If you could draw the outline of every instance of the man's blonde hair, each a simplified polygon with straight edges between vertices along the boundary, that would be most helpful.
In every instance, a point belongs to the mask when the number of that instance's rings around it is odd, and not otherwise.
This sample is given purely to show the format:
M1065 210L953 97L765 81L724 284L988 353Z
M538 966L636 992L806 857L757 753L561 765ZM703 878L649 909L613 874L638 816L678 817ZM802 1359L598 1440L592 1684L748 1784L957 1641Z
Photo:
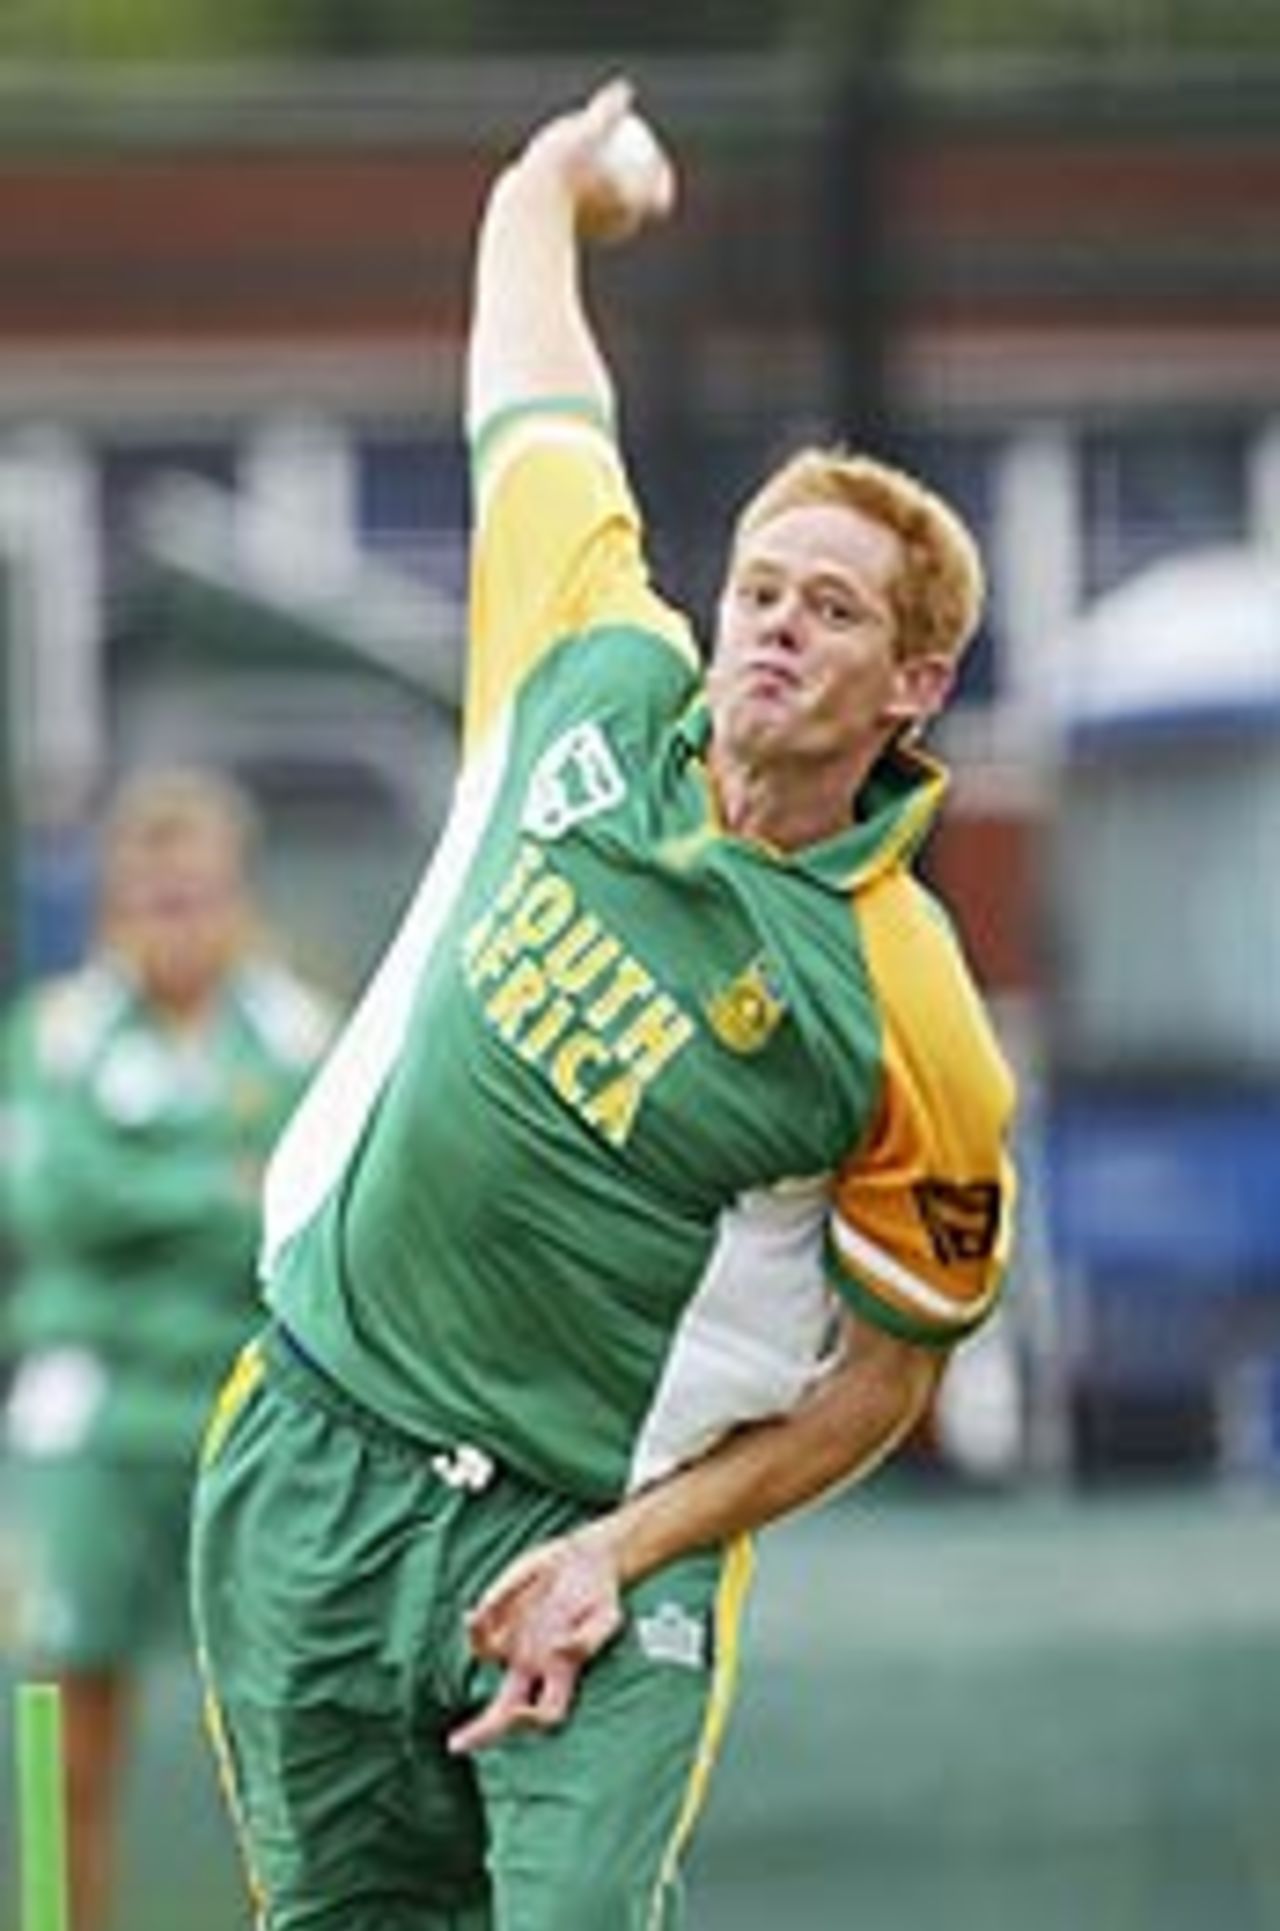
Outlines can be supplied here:
M141 769L124 780L109 803L103 828L105 850L113 856L124 851L154 851L194 837L215 836L226 845L238 866L248 864L257 840L257 817L251 802L238 785L211 768L175 767Z
M736 553L744 538L789 509L830 504L856 511L889 529L902 547L902 564L888 588L897 631L896 648L899 658L936 654L957 660L978 628L985 595L984 571L976 543L962 519L940 496L909 474L876 459L838 447L808 447L797 452L770 475L745 504L734 525L731 550Z

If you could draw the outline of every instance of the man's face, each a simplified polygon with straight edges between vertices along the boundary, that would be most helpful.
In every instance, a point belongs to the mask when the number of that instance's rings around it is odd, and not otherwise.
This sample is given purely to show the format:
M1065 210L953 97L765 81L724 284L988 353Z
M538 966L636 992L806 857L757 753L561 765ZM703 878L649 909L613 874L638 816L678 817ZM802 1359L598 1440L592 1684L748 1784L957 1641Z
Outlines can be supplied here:
M787 509L743 537L732 559L719 605L716 641L708 682L716 742L723 751L751 763L810 764L836 761L877 744L894 726L922 714L914 693L915 673L895 655L896 629L888 592L901 560L900 540L890 529L845 506L814 504Z
M128 962L145 992L160 1005L179 1010L197 1005L213 992L242 947L246 922L246 906L237 851L231 839L210 827L121 851L111 869L105 909L106 936L116 951Z

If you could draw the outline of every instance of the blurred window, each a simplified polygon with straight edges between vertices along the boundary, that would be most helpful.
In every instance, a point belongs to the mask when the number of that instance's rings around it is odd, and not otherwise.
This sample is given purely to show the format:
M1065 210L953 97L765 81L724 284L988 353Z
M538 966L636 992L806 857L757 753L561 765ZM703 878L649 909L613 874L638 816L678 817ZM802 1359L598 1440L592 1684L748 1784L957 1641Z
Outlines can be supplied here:
M357 490L356 514L359 537L368 551L456 597L465 594L466 566L467 483L465 455L460 439L389 432L358 435L356 442Z
M1247 477L1248 435L1243 424L1217 422L1179 425L1134 425L1086 434L1081 445L1085 586L1089 599L1107 592L1129 575L1163 557L1191 547L1243 540L1248 528Z
M648 548L654 576L663 592L688 613L704 650L710 646L732 524L738 509L782 452L773 446L776 422L766 431L761 424L737 414L698 422L683 418L676 423L640 418L627 431L628 464L648 526Z
M1127 735L1067 774L1069 805L1058 820L1057 913L1060 1043L1067 1060L1083 1069L1142 1074L1273 1075L1280 1071L1280 974L1262 962L1280 960L1280 894L1274 886L1276 852L1280 850L1280 727L1141 746Z
M231 438L186 437L169 440L133 440L103 447L99 454L101 518L108 558L116 558L131 540L133 521L144 493L155 483L174 475L194 476L229 490L235 488L238 478L237 447Z
M405 785L397 785L374 757L348 757L296 744L278 747L269 757L240 757L233 767L262 810L266 834L259 862L261 892L275 930L282 934L291 958L324 985L344 998L358 989L387 944L422 862L424 839L419 810Z
M899 439L898 460L954 506L971 528L990 570L993 556L994 476L1001 440L993 433L965 431L911 430ZM953 704L989 704L999 696L1000 643L990 613L997 603L993 585L986 619L964 658Z

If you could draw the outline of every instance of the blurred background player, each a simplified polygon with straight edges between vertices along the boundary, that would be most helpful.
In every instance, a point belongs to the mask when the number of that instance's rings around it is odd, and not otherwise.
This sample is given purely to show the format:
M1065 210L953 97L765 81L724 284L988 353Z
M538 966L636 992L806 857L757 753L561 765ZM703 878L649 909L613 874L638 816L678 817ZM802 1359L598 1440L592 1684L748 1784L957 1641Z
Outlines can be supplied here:
M268 1152L329 1032L327 1005L268 953L248 882L255 826L247 800L220 775L192 769L137 774L119 790L103 830L96 943L80 969L32 989L8 1016L4 1060L6 1127L12 1154L0 1207L18 1268L7 1339L17 1359L3 1424L19 1518L17 1636L22 1668L60 1679L65 1699L74 1931L98 1931L110 1917L115 1832L135 1676L144 1648L181 1595L192 1457L209 1398L253 1316L258 1181Z

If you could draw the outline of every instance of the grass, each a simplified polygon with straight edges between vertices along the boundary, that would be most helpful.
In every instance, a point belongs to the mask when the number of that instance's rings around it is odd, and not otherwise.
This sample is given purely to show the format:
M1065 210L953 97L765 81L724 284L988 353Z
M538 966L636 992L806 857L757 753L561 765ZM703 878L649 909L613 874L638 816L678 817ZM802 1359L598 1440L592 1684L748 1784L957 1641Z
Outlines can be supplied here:
M1164 1493L946 1498L886 1482L777 1529L764 1542L738 1714L690 1869L690 1931L847 1931L907 1931L944 1918L950 1930L1121 1931L1257 1931L1280 1923L1280 1837L1273 1828L1280 1718L1280 1496L1198 1488ZM195 1699L181 1658L168 1656L151 1668L128 1807L126 1931L240 1931L247 1926L234 1861L199 1739ZM11 1748L0 1765L0 1817L12 1818ZM15 1931L16 1894L0 1898L0 1931Z

